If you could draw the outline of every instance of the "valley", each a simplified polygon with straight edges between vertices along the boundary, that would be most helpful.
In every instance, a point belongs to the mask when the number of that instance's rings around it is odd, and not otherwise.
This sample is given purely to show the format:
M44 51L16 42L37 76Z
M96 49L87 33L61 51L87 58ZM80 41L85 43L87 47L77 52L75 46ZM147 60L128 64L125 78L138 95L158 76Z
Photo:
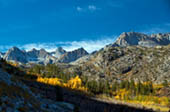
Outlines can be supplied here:
M170 0L0 0L0 112L170 112Z

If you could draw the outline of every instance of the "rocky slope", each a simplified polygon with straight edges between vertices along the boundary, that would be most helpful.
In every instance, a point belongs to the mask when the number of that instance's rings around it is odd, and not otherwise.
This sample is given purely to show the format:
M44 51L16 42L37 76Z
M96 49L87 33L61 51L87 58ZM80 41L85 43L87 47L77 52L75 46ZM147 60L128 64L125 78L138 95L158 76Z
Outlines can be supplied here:
M8 72L10 70L10 66L8 66L2 62L0 62L0 111L3 112L46 112L73 112L74 108L75 107L71 104L64 102L59 102L45 98L41 97L42 96L38 93L35 93L19 79L17 78L13 75L9 74L3 70L4 66L8 68Z
M135 46L121 47L117 47L109 46L102 49L93 55L91 55L88 59L82 60L80 59L74 63L73 62L74 66L69 68L70 71L76 73L80 75L88 76L90 78L88 79L93 79L97 80L102 79L111 81L118 80L130 80L135 79L133 80L138 81L139 80L144 82L149 80L154 82L155 83L161 83L166 80L170 83L170 72L169 67L170 69L170 46L158 46L149 48L147 47Z
M170 70L168 69L170 66L170 52L169 50L170 46L168 45L170 42L170 33L164 34L160 34L162 33L149 35L133 32L127 32L129 33L125 33L121 34L115 43L108 45L100 50L94 53L87 56L81 58L71 63L74 66L70 67L70 71L76 73L80 75L88 76L90 80L91 79L99 80L100 79L112 81L117 80L129 80L133 79L136 81L140 80L142 81L146 81L150 80L154 82L155 83L161 83L166 80L170 83L170 74L169 76Z

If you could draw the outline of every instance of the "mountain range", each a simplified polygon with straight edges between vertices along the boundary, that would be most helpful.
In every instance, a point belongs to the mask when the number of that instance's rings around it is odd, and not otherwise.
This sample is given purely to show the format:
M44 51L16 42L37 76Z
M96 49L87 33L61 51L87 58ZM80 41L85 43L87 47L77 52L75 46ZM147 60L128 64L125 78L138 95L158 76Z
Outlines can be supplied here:
M99 51L89 54L84 48L80 48L73 51L70 51L68 52L61 47L58 47L55 51L51 52L48 52L44 49L43 48L39 50L35 49L35 48L29 51L25 51L20 49L16 47L14 47L10 49L5 53L0 53L0 57L8 61L13 61L23 63L25 64L30 63L44 64L61 63L74 63L74 61L82 61L88 59L89 56L92 55L96 54L96 52L100 52ZM133 46L152 47L166 45L170 44L170 33L163 34L163 33L154 34L148 35L142 33L134 32L124 32L117 38L116 42L109 42L113 44L110 44L103 48L104 49L108 47L122 47ZM84 57L85 56L87 57Z
M62 63L67 63L77 60L77 59L86 55L88 55L88 52L82 48L77 49L73 51L68 52L66 51L61 47L57 48L54 52L48 52L44 49L40 49L40 50L35 49L35 48L29 51L25 51L20 49L16 47L13 47L9 49L6 53L2 53L0 54L1 58L3 58L5 60L10 61L17 62L25 64L29 63L46 64L50 64L59 62Z

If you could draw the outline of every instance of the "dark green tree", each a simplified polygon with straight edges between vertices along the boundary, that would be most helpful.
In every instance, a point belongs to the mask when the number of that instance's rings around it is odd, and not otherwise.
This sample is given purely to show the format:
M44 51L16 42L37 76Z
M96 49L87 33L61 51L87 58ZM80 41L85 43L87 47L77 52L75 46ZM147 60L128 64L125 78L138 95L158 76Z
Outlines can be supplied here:
M164 80L162 84L164 87L168 87L168 81L166 80Z

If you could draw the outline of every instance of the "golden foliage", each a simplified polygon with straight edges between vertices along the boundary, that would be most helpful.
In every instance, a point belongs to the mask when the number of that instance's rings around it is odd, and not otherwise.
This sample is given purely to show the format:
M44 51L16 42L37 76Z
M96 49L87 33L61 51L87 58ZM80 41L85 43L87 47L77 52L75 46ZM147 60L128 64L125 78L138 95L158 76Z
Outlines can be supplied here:
M87 88L83 87L82 85L82 81L79 77L79 76L74 77L76 78L71 78L67 83L63 83L62 79L56 78L46 78L38 77L37 80L39 82L52 85L56 85L69 88L77 90L86 91L87 91Z
M170 102L170 98L163 96L165 97L160 97L152 95L137 95L135 96L131 94L131 92L125 89L121 89L115 92L112 93L116 96L114 98L118 100L124 101L135 104L140 104L146 107L152 108L156 110L166 111L164 112L166 112L170 110L169 108ZM155 88L162 86L160 85L154 85L154 87L157 87Z
M169 110L169 106L170 102L169 104L169 98L167 97L162 97L152 96L148 96L138 95L140 96L136 96L132 101L132 99L127 101L127 102L135 104L141 104L146 107L151 108L155 110L159 110L165 112L169 112L170 108Z
M72 78L68 81L66 86L73 89L81 87L82 82L80 78L79 77L79 76L74 77L76 78Z
M116 96L114 98L118 100L129 102L129 103L140 104L146 107L152 108L158 110L169 111L168 105L169 107L170 103L170 99L167 97L160 97L156 96L149 94L151 95L139 95L141 94L136 95L132 94L131 91L124 88L125 89L120 89L114 92L111 93ZM56 78L46 78L38 77L37 80L39 82L48 84L52 85L56 85L69 88L71 89L78 90L82 91L87 92L88 88L85 88L82 83L82 81L79 76L75 76L77 77L72 78L65 83L64 82L62 79ZM153 85L154 88L160 88L163 86L161 85ZM144 82L146 83L142 83L145 85L149 84L149 82ZM136 84L135 86L137 86ZM111 88L111 85L110 86Z
M16 62L12 62L12 60L10 63L10 61L7 63L15 67L19 67L19 63L15 61Z
M116 94L115 99L120 100L128 100L130 95L130 92L125 89L121 89L115 93L113 94Z
M52 85L60 85L61 86L62 85L61 80L62 79L54 78L46 78L38 77L37 80L39 82Z

